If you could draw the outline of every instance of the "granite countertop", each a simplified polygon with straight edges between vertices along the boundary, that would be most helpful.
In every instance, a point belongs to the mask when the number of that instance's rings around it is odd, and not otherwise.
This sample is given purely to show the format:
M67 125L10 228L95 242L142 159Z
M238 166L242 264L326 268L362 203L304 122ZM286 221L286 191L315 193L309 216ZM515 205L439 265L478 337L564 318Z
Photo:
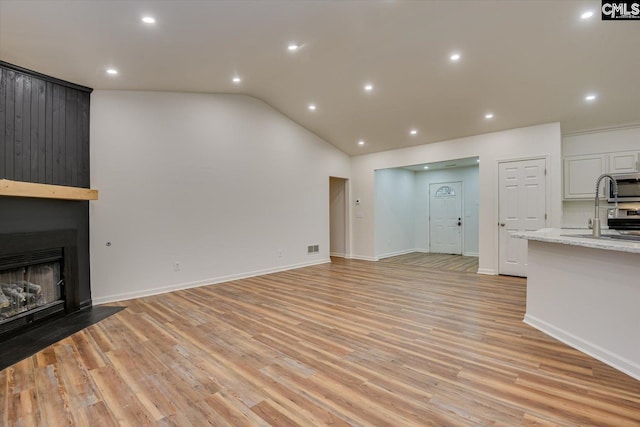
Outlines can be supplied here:
M611 230L603 230L602 234L603 238L581 237L581 235L591 235L591 230L587 229L568 229L544 228L536 231L526 232L516 232L510 235L519 238L544 242L555 243L599 249L636 253L640 254L640 241L622 240L616 240L606 237L620 234Z

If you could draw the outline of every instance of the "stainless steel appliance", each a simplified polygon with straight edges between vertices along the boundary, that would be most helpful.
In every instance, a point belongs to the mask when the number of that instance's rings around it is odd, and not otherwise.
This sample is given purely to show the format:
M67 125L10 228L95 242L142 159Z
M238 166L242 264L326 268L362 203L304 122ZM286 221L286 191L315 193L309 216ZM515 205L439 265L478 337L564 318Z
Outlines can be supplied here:
M624 234L640 234L640 208L622 208L618 209L608 209L608 225L610 229L614 229Z
M613 175L618 187L618 194L617 201L621 203L632 202L640 202L640 173L631 173L627 174L619 174ZM616 200L614 193L614 187L609 181L606 186L608 199L609 202L615 202Z

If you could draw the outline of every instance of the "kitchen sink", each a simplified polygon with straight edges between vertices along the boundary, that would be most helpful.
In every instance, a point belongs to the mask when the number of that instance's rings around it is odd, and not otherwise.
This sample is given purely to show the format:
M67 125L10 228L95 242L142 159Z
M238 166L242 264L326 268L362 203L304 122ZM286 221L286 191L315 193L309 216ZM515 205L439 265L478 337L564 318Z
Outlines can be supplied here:
M640 235L608 235L606 234L599 237L595 237L591 234L576 234L574 235L562 235L565 237L570 237L587 238L599 240L616 240L631 241L640 242Z

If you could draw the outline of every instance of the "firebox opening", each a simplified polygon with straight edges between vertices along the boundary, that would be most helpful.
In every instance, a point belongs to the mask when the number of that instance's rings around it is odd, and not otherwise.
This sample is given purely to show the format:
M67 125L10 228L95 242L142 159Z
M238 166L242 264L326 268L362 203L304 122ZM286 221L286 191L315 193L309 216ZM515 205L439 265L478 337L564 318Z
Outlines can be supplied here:
M59 261L26 266L0 271L0 323L20 314L40 308L44 308L59 300L64 300L61 275L61 266Z
M67 246L43 249L37 248L29 249L30 242L38 242L34 239L21 240L18 236L15 240L24 246L18 248L28 252L6 253L0 256L0 336L4 337L20 331L25 326L62 314L69 310L69 286L65 286L68 267L66 253L73 250Z

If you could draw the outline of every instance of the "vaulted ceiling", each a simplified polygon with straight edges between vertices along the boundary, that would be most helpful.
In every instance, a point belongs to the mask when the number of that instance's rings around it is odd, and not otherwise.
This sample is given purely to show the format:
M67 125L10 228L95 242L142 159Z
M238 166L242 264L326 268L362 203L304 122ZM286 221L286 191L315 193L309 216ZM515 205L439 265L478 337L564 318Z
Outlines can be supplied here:
M277 1L265 0L245 1L165 0L161 1L37 0L0 0L0 60L97 89L178 91L245 94L257 97L350 155L375 152L553 121L561 122L563 133L640 122L640 22L601 21L599 1ZM153 25L140 21L146 16L155 18ZM581 19L582 13L593 10L592 18ZM108 68L116 69L118 74L106 74ZM288 48L292 42L299 46L295 51Z

